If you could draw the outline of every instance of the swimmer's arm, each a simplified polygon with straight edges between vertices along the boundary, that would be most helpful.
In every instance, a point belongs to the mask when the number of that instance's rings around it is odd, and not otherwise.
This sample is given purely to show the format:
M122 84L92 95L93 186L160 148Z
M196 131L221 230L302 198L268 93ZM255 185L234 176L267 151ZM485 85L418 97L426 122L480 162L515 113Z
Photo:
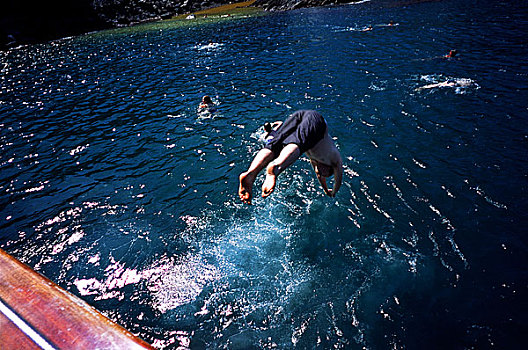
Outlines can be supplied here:
M456 85L456 83L448 81L445 82L432 84L431 84L420 87L414 90L419 91L420 91L424 89L430 89L438 87L452 87Z
M434 88L439 86L439 84L428 84L430 85L426 85L421 87L416 88L415 91L421 91L421 90Z

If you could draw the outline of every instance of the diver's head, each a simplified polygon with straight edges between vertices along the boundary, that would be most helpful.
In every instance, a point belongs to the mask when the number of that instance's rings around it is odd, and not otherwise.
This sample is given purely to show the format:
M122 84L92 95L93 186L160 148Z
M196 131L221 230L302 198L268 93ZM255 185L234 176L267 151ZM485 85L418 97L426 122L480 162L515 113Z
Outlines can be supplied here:
M333 167L330 166L322 163L321 162L317 162L317 166L316 164L318 174L324 177L329 177L333 175L334 173Z

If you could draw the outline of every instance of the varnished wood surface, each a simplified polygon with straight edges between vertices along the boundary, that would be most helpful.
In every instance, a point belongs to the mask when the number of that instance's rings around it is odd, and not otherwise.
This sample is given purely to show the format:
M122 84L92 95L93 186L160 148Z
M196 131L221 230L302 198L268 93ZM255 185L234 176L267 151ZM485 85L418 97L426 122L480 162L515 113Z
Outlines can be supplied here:
M34 350L41 349L38 345L31 340L6 317L0 312L0 349L14 349Z
M53 347L59 349L153 349L150 345L140 339L105 317L81 299L67 292L49 280L15 259L0 249L0 301L20 319ZM20 329L24 329L0 312L0 349L38 349L34 341Z

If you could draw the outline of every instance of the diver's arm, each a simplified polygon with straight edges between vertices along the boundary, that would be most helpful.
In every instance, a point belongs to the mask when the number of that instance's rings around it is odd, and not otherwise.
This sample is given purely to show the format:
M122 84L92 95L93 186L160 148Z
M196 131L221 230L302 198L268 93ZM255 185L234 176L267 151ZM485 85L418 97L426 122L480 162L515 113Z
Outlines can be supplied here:
M338 191L342 183L343 168L342 163L340 160L333 168L334 172L334 186L332 190L331 191L331 196L334 197Z
M318 170L317 167L317 161L316 161L312 159L310 161L315 173L316 173L316 176L323 189L325 193L326 194L331 197L332 195L332 193L330 189L329 191L327 184L326 179L324 176L320 175Z

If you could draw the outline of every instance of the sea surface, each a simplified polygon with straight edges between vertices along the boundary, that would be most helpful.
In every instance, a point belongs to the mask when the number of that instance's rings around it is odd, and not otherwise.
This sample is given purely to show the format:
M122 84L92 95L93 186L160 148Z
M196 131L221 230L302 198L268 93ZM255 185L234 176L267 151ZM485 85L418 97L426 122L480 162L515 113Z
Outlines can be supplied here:
M378 1L249 16L160 22L16 48L0 53L0 247L81 298L124 327L161 349L523 349L528 339L528 202L528 7L525 1ZM256 179L254 205L243 205L237 197L238 179L260 147L264 121L282 120L298 109L315 109L324 116L344 161L344 182L335 199L324 195L305 156L280 175L276 191L267 200L260 197L263 175ZM218 108L213 113L196 109L203 95L210 95ZM443 58L451 48L458 51L456 58Z

